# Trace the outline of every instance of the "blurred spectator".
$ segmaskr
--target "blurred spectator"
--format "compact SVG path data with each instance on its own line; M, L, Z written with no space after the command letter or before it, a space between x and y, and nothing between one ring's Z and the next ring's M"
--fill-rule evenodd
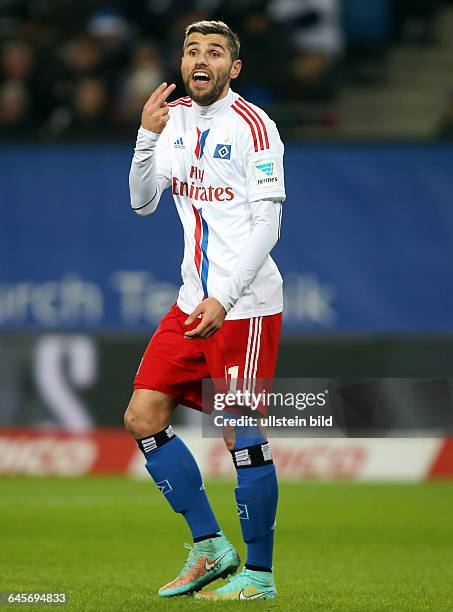
M71 41L66 48L65 57L68 72L75 77L93 75L100 73L101 58L102 60L101 48L97 41L93 38L85 34Z
M141 112L146 101L154 90L164 79L160 59L154 47L148 43L142 42L135 47L133 51L126 75L121 87L120 115L127 122L136 122L140 120Z
M233 88L247 98L251 99L259 105L265 107L276 101L285 97L290 85L289 65L291 58L291 49L284 37L282 29L266 12L261 2L255 2L255 6L250 6L250 13L238 13L232 18L241 40L241 57L243 61L243 69L239 79L233 84ZM263 52L264 48L266 57L263 62Z
M34 49L24 41L17 39L13 39L6 42L1 49L0 62L0 85L5 92L6 97L9 101L13 95L23 99L28 112L33 114L38 125L41 122L45 113L45 105L46 103L44 93L37 77L38 71L34 69L36 60Z
M442 141L446 141L453 142L453 91L451 91L448 99L446 111L441 121L437 131L437 138Z
M32 80L32 70L34 62L34 54L32 48L26 43L20 40L14 39L7 42L2 49L1 63L2 73L2 78L7 79L20 80L24 82Z
M97 11L89 17L87 24L87 32L97 43L101 49L102 59L102 69L107 79L113 80L118 75L118 71L125 65L128 60L130 51L130 46L132 41L133 29L124 18L121 13L114 9L102 9Z
M100 138L115 139L114 124L109 106L109 93L103 80L91 77L87 77L80 80L76 87L71 108L63 109L53 115L50 129L52 136L72 140L84 140Z
M8 80L0 86L0 138L6 139L10 139L33 136L33 127L31 113L30 114L31 106L28 93L24 83L19 80Z
M292 47L294 56L291 63L290 74L292 84L289 93L291 98L300 99L327 99L334 96L339 86L341 62L343 51L343 40L340 15L340 0L271 0L269 7L269 14L278 22L284 24Z
M51 93L53 96L53 103L54 107L59 108L63 105L69 105L74 95L78 82L83 78L91 77L95 78L99 78L103 76L101 66L102 55L100 47L94 39L86 34L80 36L71 40L62 46L60 54L59 61L51 88Z
M121 15L114 10L101 9L88 16L86 31L62 46L58 76L55 80L52 89L54 100L54 109L43 132L44 137L57 138L115 138L113 115L116 109L116 93L123 70L129 58L129 51L131 28Z

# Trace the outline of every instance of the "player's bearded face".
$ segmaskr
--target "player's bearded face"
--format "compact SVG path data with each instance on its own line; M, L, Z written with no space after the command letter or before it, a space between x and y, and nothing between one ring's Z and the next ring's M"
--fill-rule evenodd
M197 103L201 105L208 105L213 103L219 99L227 86L230 80L229 76L230 70L228 69L217 74L214 78L212 75L206 86L200 86L190 74L186 77L183 76L186 93Z
M233 62L224 37L216 34L203 35L198 33L190 34L185 48L181 68L181 73L187 94L197 103L201 105L210 105L225 95L228 89L234 62Z

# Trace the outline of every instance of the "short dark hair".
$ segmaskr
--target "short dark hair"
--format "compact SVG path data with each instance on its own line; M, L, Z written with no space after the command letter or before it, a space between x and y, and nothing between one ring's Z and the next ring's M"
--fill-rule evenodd
M188 25L185 31L185 36L183 48L185 49L189 35L195 33L199 33L204 35L211 34L218 34L223 36L227 39L227 43L233 62L239 58L240 46L240 41L238 36L234 31L230 29L228 25L221 21L214 21L202 20Z

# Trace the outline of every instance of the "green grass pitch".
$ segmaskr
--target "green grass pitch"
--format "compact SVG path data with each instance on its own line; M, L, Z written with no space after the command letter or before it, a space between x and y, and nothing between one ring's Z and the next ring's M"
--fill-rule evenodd
M276 543L275 569L279 598L274 602L218 603L198 602L189 597L161 600L155 593L159 586L175 576L182 566L187 552L182 544L191 540L182 518L173 514L151 482L112 478L70 479L0 479L0 591L68 592L71 600L65 610L98 611L192 610L203 608L278 610L390 612L428 610L442 612L453 609L453 483L411 484L281 483ZM223 528L245 558L234 506L233 482L207 482L208 493ZM4 606L4 609L37 610L50 608L42 604L34 607L24 605Z

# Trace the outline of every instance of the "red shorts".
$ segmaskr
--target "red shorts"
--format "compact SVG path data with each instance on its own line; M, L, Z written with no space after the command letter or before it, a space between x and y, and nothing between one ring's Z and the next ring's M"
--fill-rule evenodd
M208 339L187 340L183 333L198 326L199 320L188 326L183 325L188 315L182 312L175 303L168 313L163 317L146 350L134 381L134 389L143 388L162 392L171 396L180 404L199 410L203 410L202 392L202 381L209 378L227 380L235 378L246 383L248 388L252 387L256 379L272 380L275 371L282 321L282 313L248 319L232 320L225 320L221 328Z

